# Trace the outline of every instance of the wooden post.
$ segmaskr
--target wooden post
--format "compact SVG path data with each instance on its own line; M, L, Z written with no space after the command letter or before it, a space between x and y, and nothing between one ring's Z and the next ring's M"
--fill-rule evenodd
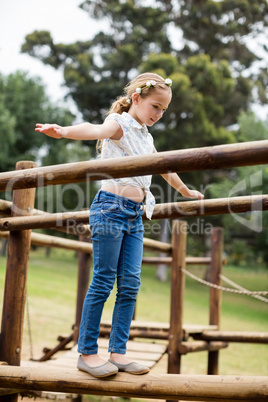
M76 312L76 316L74 328L74 332L73 339L76 344L78 342L79 330L81 319L83 304L88 289L89 283L90 266L91 260L91 254L80 251L78 253L78 284L77 289ZM89 238L82 235L79 236L79 241L85 242L89 242Z
M221 281L220 276L222 269L223 240L223 228L213 228L212 237L212 252L211 259L210 282L211 282L217 285L221 285ZM221 290L214 288L210 288L210 310L209 325L216 325L219 327L220 323L221 305ZM218 375L218 369L219 351L208 352L208 374Z
M169 344L168 349L168 373L175 374L180 374L181 356L178 351L178 346L183 340L183 306L184 300L185 278L185 273L180 269L185 269L186 265L186 250L187 228L187 222L177 220L173 222L172 231L172 259L173 257L171 276L171 295L170 318Z
M31 238L31 230L25 230L23 231L15 231L10 233L8 243L8 251L6 269L5 288L4 292L1 333L0 352L0 360L5 361L10 365L20 365L23 330L24 315L26 296L26 290L28 267ZM34 205L35 189L22 189L13 191L12 216L25 215L30 215ZM16 170L33 168L36 167L36 163L29 161L23 161L16 164ZM17 394L13 395L7 396L3 400L12 402L17 400Z

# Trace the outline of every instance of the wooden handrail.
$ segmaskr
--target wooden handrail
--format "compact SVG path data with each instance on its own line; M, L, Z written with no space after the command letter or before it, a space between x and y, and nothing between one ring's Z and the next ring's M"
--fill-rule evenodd
M211 342L201 341L185 341L178 345L178 349L179 353L184 355L190 353L192 353L204 351L214 352L228 347L228 343L224 342L216 341Z
M92 244L85 242L54 236L39 233L31 232L31 244L38 246L47 247L54 247L59 248L76 251L80 251L85 253L92 254ZM0 231L0 238L4 238L8 239L9 233Z
M32 232L31 235L31 243L38 246L50 247L54 247L83 252L90 254L92 254L92 244L80 241L68 239L65 238ZM163 252L170 253L171 251L171 246L170 244L154 240L148 238L144 238L144 248L159 252ZM0 238L4 238L8 239L9 235L9 232L5 231L6 232L0 231Z
M143 257L143 263L152 265L163 264L171 265L172 263L172 257L166 256L160 257L162 256L155 256L153 257ZM189 256L187 257L186 258L186 265L207 265L211 263L211 257L195 257ZM223 264L226 264L226 258L223 258Z
M258 165L268 163L268 140L247 142L207 147L162 152L139 156L132 156L119 158L96 160L82 162L62 164L32 169L26 169L22 172L15 171L0 173L0 191L2 191L51 185L100 180L113 177L116 178L136 176L138 175L159 174L170 172L184 172L217 169L222 169L240 166Z
M261 211L268 210L268 195L258 195L254 196L250 196L226 198L197 201L190 201L174 203L159 204L155 207L152 219L192 217L221 214L249 212L250 211ZM0 230L4 231L23 230L28 229L55 228L70 226L88 222L88 211L73 212L57 213L52 214L48 213L41 215L23 216L11 218L0 218ZM143 217L146 221L146 216L144 213Z
M203 331L199 338L208 341L221 341L228 342L247 343L268 344L268 332L237 331Z

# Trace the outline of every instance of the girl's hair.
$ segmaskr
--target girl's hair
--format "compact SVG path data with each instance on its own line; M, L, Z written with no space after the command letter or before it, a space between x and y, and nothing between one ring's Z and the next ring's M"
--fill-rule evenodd
M127 85L124 89L123 96L118 97L113 103L109 111L108 110L108 115L112 113L116 113L121 114L124 112L128 112L131 106L132 102L132 96L136 91L137 87L141 89L140 95L143 99L150 95L155 91L159 89L167 90L171 90L170 85L166 84L165 79L159 75L154 73L147 72L139 75L131 81ZM155 81L155 85L152 85L148 87L145 85L149 81Z
M128 112L132 104L132 97L135 92L139 91L139 95L143 98L150 96L153 92L159 90L158 89L171 91L170 84L171 86L171 80L166 80L158 74L148 72L139 75L127 84L128 85L124 88L123 95L117 98L112 104L110 109L107 114L116 113L121 114L124 112ZM97 141L97 152L100 153L102 148L102 140ZM147 83L153 81L153 85L147 86Z

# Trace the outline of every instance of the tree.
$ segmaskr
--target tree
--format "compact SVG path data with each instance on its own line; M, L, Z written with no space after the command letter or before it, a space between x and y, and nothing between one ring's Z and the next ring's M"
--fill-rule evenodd
M73 115L65 108L52 104L45 92L45 88L40 78L30 78L27 73L19 71L7 76L0 75L0 126L2 143L0 149L0 171L14 170L16 162L22 160L32 160L44 165L48 165L64 163L87 159L91 157L88 147L84 147L80 141L64 140L56 140L34 131L36 122L47 122L54 121L61 125L71 125L73 121ZM36 196L36 208L50 212L61 212L75 209L77 205L84 209L90 201L81 196L82 192L93 193L90 188L94 187L94 183L83 183L70 186L51 186L38 188ZM11 200L12 194L3 192L0 197Z
M9 163L9 151L10 147L14 144L16 140L15 133L15 118L11 114L7 108L4 102L4 98L3 93L0 93L0 117L1 137L6 141L2 141L2 145L0 149L0 170L9 170L5 168L7 160Z
M237 265L242 264L254 264L255 267L259 262L268 265L268 255L267 251L268 239L268 216L266 212L249 212L242 215L238 214L222 216L217 218L220 224L224 226L225 230L226 247L231 261L233 260ZM267 176L268 164L261 166L252 166L229 169L227 175L220 177L217 182L210 186L209 191L211 196L217 198L225 194L225 197L255 194L268 194L268 181ZM260 120L252 113L241 112L238 118L239 128L237 135L237 141L251 141L254 132L254 140L263 140L268 138L268 120L264 121Z
M5 77L0 74L0 103L1 135L5 139L0 150L0 171L14 170L17 161L26 159L35 160L47 159L50 163L61 163L65 161L64 143L53 141L47 137L39 135L34 131L36 122L48 121L56 119L61 124L72 124L73 117L69 111L51 104L46 96L44 86L39 78L29 78L26 73L18 71ZM42 147L43 151L43 157L39 152Z
M248 111L252 102L267 103L267 71L263 68L253 69L259 59L258 54L249 49L247 41L266 31L268 22L267 17L268 5L266 0L190 0L184 1L158 0L154 2L143 0L86 0L79 6L93 18L103 21L104 29L87 41L78 41L72 44L55 43L48 31L36 31L26 36L21 50L56 68L63 68L66 85L69 89L69 94L75 101L85 120L95 123L101 123L105 113L114 99L122 93L122 89L133 76L140 72L151 70L173 80L173 100L161 123L151 129L158 151L211 145L236 141L235 133L229 128L236 123L241 110ZM183 180L197 187L202 182L205 188L215 177L214 172L182 174ZM267 55L267 46L264 41L262 49ZM171 201L163 198L162 202Z
M182 140L180 146L189 147L194 143L206 145L232 141L233 137L226 130L227 126L235 123L240 110L246 110L252 99L252 89L257 80L262 92L262 101L264 99L265 74L262 70L262 79L244 77L244 70L250 67L257 58L245 45L246 36L254 35L268 24L263 17L267 11L267 1L227 0L219 2L210 0L173 2L169 1L155 1L153 7L151 2L130 0L122 2L118 0L87 0L79 6L92 17L102 20L110 29L106 32L100 32L91 40L69 44L55 43L48 31L36 31L27 36L21 50L56 68L63 67L66 84L70 95L76 102L85 119L98 123L103 120L103 115L113 100L121 93L124 86L137 71L144 71L145 67L160 71L165 76L171 76L175 79L173 109L167 113L165 121L165 131L171 127ZM175 148L176 144L169 145L164 149ZM177 48L179 40L182 48ZM172 36L169 32L173 27ZM181 112L177 110L179 104ZM200 132L196 133L197 127Z

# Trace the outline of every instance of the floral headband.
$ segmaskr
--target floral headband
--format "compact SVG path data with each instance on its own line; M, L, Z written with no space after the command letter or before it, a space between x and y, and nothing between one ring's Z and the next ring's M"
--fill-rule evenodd
M140 94L141 93L143 88L150 88L151 86L155 87L157 84L157 82L153 80L149 80L151 81L147 81L145 87L141 88L143 87L140 86L136 88L136 92ZM168 78L163 82L168 86L171 87L172 84L172 80Z
M136 92L139 94L141 94L143 88L150 88L151 86L155 87L157 84L157 82L153 80L150 80L146 82L145 86L142 87L140 86L136 88ZM172 80L168 78L163 82L168 86L171 87L172 83ZM127 98L127 102L130 104L131 103L131 99Z

